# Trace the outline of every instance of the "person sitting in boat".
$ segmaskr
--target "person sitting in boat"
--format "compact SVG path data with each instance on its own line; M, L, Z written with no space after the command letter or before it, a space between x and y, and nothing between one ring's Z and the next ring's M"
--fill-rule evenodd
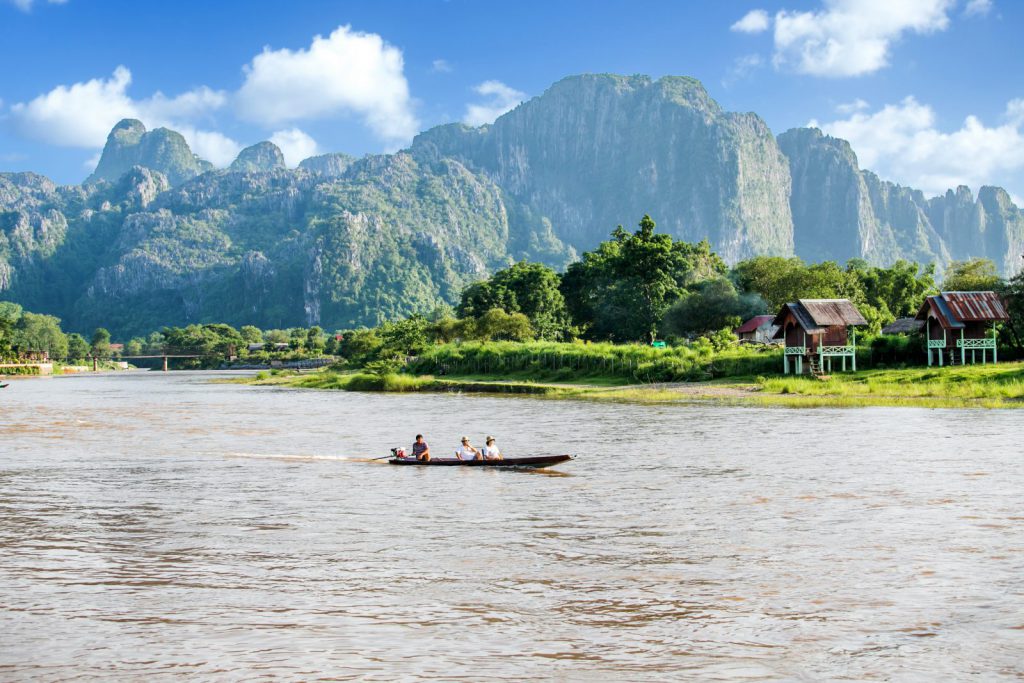
M494 436L487 436L485 442L486 444L483 450L483 459L488 460L502 460L502 455L496 444Z
M472 446L468 437L463 436L461 440L461 447L455 451L456 457L460 460L481 460L482 456L481 451Z
M425 461L430 461L430 452L428 444L426 443L422 434L416 434L415 441L412 447L412 456L418 460Z

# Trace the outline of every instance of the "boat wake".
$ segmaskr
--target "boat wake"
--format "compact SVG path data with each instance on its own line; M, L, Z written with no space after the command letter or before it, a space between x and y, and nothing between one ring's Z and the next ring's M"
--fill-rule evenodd
M314 454L259 453L234 452L217 452L216 455L231 458L262 459L291 460L316 461L335 461L358 462L372 462L372 458L351 457L347 456Z

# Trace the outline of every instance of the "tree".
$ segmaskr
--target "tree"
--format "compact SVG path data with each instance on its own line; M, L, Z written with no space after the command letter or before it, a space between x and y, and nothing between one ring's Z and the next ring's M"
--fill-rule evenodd
M917 313L926 296L937 292L934 278L935 268L934 263L924 267L904 260L898 260L889 268L870 267L864 262L857 263L853 260L847 262L847 270L853 273L859 278L867 303L887 315L886 324L895 318L912 316Z
M668 333L681 336L692 334L701 334L728 328L734 328L750 317L765 312L766 306L763 300L756 294L739 294L731 281L723 276L705 281L696 286L692 292L682 297L667 310L662 328Z
M363 328L357 330L344 332L343 340L339 346L339 355L354 364L359 365L377 359L384 344L376 329L369 329Z
M94 332L91 341L91 355L95 358L104 359L110 357L110 345L111 337L109 331L104 328L97 328Z
M487 280L471 285L464 290L457 311L460 317L480 317L493 308L499 308L509 313L522 313L527 316L539 339L560 340L570 336L572 332L571 320L563 294L559 289L560 281L558 274L552 269L542 264L522 261L496 272Z
M25 352L40 352L48 354L51 358L62 359L67 356L68 348L67 338L60 327L60 320L54 316L24 312L15 325L13 333L14 347Z
M1004 283L998 272L996 265L992 260L983 258L974 258L964 261L953 261L947 270L942 285L942 291L984 291L1001 289Z
M428 321L420 315L414 315L406 319L380 325L379 334L382 344L382 355L393 356L401 356L418 355L425 349L429 341L428 336Z
M290 342L290 336L288 330L274 329L266 330L263 334L263 340L269 344L286 343Z
M81 361L85 359L89 354L90 348L88 343L83 336L77 333L70 333L67 338L68 347L67 356L70 360Z
M262 332L258 327L251 325L246 325L241 327L239 331L244 341L248 344L258 344L264 341Z
M1020 350L1024 349L1024 269L1014 276L1001 288L1000 292L1006 303L1009 319L1005 325L1004 332L1014 347Z
M138 337L134 337L125 344L124 351L126 356L137 356L142 355L145 347L145 339Z
M500 308L493 308L474 320L471 330L467 330L469 336L484 341L500 340L524 342L533 339L534 335L529 319L524 313L508 313ZM466 319L467 322L473 319Z
M585 253L581 260L571 265L563 277L561 289L575 323L586 328L587 336L622 341L645 339L652 342L667 309L686 292L687 287L710 277L725 274L725 263L711 251L708 241L693 244L673 241L669 235L655 233L655 222L645 214L635 233L627 233L620 225L612 234L612 239L601 244L595 251Z
M306 348L312 353L321 354L324 350L327 342L322 328L318 326L313 326L307 330L305 344Z
M0 302L0 359L9 358L13 353L13 331L15 326L22 314L22 306L11 302Z

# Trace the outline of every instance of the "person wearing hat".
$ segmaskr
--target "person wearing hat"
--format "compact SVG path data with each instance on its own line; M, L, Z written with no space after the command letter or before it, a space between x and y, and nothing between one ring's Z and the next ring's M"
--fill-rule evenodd
M478 460L482 459L481 451L475 448L470 443L468 436L463 436L461 440L461 447L455 451L456 457L460 460Z
M502 455L495 442L495 438L492 436L486 436L486 444L483 450L483 459L488 460L502 460Z

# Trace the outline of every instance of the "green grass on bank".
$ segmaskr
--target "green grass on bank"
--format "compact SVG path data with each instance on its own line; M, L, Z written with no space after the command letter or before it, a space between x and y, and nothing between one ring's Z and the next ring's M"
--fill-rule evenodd
M439 378L428 375L395 374L381 376L357 372L263 373L240 382L328 390L402 392L463 392L530 395L537 397L646 403L679 403L712 402L728 405L804 408L833 407L904 406L943 408L1024 408L1024 361L982 366L869 370L853 373L839 373L826 380L803 377L737 377L707 382L652 384L618 384L614 382L540 382L512 377L464 376Z
M912 368L896 370L868 370L855 373L838 373L825 380L802 377L772 377L760 382L764 395L790 396L802 400L817 398L842 399L851 404L888 399L887 404L897 404L910 401L922 405L933 403L965 405L1003 403L1010 404L1024 402L1024 362L937 368Z

